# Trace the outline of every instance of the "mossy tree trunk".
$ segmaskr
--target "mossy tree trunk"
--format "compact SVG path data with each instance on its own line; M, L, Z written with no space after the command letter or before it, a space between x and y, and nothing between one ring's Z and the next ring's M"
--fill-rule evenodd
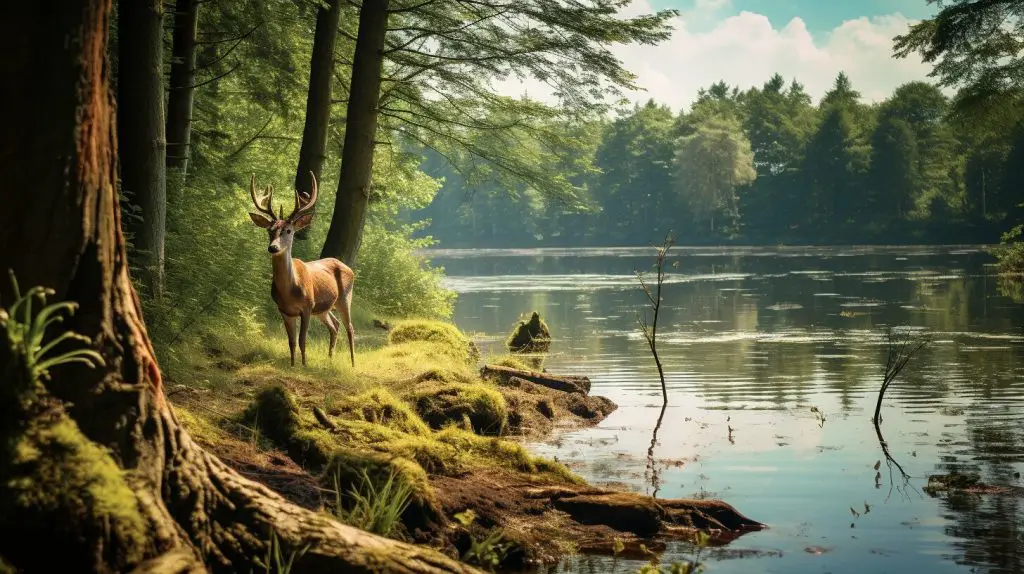
M10 2L0 3L0 72L20 82L4 91L5 128L0 134L0 170L5 182L0 213L0 270L13 269L22 286L42 285L55 290L52 300L75 300L81 305L77 313L61 327L87 335L106 362L104 367L69 365L54 368L48 381L19 380L18 355L5 344L0 345L0 513L0 554L6 564L23 571L127 572L139 567L143 570L245 572L262 570L253 561L265 555L273 531L286 555L308 545L308 551L294 564L297 572L469 572L473 570L432 551L370 535L291 504L263 486L240 476L195 444L177 420L162 391L160 373L128 272L116 192L117 142L113 102L109 92L109 64L105 58L111 0L86 0L66 3ZM0 300L9 305L12 294L8 281L0 281ZM33 548L42 540L52 551L36 552Z
M378 121L381 80L388 15L389 0L364 0L361 5L357 39L354 54L346 121L346 129L336 201L332 218L321 256L337 258L354 268L368 209L373 160Z

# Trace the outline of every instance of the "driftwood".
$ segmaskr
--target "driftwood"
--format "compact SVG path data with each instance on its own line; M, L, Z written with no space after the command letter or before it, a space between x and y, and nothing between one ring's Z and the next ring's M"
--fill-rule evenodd
M498 365L485 365L481 370L480 375L486 379L495 379L500 386L508 386L513 376L554 390L570 393L589 394L591 386L589 378L585 376L570 376L522 370Z

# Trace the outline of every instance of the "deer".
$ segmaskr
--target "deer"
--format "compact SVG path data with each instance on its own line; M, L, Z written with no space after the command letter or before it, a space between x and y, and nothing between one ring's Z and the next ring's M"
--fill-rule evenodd
M311 317L315 317L327 326L330 332L329 358L333 357L340 325L344 324L347 334L351 363L354 368L354 330L351 320L351 306L355 276L352 269L336 258L326 258L305 262L293 257L291 253L295 233L305 228L311 223L318 193L316 177L311 171L312 181L311 193L303 198L295 189L294 206L290 215L284 218L282 206L275 216L272 203L273 189L269 184L261 196L257 196L256 177L253 173L250 183L250 195L258 213L249 213L251 220L257 227L267 230L269 238L268 251L271 255L273 272L271 295L282 317L287 332L292 366L294 367L296 346L295 317L300 319L298 338L302 365L306 367L306 336ZM340 313L340 320L332 314L332 308Z

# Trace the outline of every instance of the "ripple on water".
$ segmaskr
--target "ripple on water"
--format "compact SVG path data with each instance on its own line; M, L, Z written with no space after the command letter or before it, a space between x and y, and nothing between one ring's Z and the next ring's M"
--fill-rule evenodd
M988 255L978 246L879 247L703 248L680 250L678 272L665 287L658 346L666 369L670 405L655 448L662 481L658 496L673 497L717 493L750 516L768 521L771 529L737 539L725 548L780 553L734 560L709 555L709 571L720 573L758 571L904 572L924 569L930 572L1011 571L1019 564L1014 526L1024 520L1024 507L983 497L966 502L921 494L928 475L956 468L978 471L995 483L1024 470L1024 341L1022 308L999 293ZM611 397L620 407L596 428L572 431L530 449L568 463L584 477L649 492L646 454L661 403L659 377L634 321L645 303L631 270L651 261L652 248L525 250L429 254L451 274L446 282L460 292L455 319L463 329L501 340L523 312L539 309L554 330L556 353L544 365L552 372L578 372L590 376L595 393ZM882 430L892 456L911 476L905 489L894 466L891 476L870 421L886 356L885 327L902 327L930 335L933 342L914 358L884 397ZM566 567L565 572L610 571L611 560ZM669 545L662 562L691 555L687 545ZM619 571L636 571L644 561L618 560ZM810 546L830 549L817 556L804 551ZM801 309L770 308L782 304L800 305Z

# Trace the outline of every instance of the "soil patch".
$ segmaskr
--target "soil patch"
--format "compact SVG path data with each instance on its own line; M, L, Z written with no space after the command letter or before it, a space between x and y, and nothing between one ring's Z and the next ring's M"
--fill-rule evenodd
M476 523L483 529L501 529L504 537L521 547L524 565L555 562L559 556L571 551L595 554L614 554L616 539L624 546L620 554L640 553L641 545L655 552L671 540L692 539L699 530L712 535L712 545L728 542L748 532L762 529L764 525L748 518L726 503L712 500L656 500L644 495L582 485L566 485L527 475L492 469L479 469L459 476L437 478L433 481L443 512L451 516L471 508L477 516Z

